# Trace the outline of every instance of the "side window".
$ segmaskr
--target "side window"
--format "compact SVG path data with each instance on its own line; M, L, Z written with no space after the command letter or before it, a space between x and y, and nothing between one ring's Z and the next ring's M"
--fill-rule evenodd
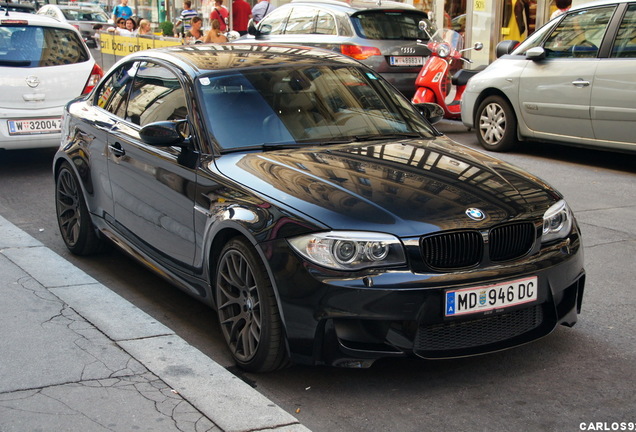
M318 12L315 34L333 35L337 34L335 21L332 15L323 11Z
M557 26L544 45L546 52L546 57L551 58L593 58L597 57L598 51L606 31L609 22L615 10L615 6L595 8L569 13Z
M127 63L120 67L105 80L96 95L95 102L98 106L114 114L119 117L124 118L126 111L126 104L129 92L138 63Z
M628 8L622 21L611 53L611 57L618 58L636 58L636 5L632 4Z
M285 28L285 34L309 34L314 33L315 21L317 13L316 9L308 7L294 7L291 13Z
M187 105L184 91L176 75L164 66L144 61L139 67L132 87L125 119L140 126L159 121L180 120L187 118Z
M268 14L259 24L259 28L265 25L271 26L271 30L270 34L282 34L289 14L289 8L284 8L282 9L277 9Z

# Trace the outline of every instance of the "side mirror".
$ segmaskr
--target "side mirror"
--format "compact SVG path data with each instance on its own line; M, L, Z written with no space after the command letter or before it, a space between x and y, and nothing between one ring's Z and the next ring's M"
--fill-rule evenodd
M483 43L479 42L476 42L473 47L474 50L479 51L483 49Z
M257 28L255 30L254 36L258 39L265 39L270 35L272 28L272 26L268 24L262 24Z
M434 103L416 103L415 106L426 119L432 124L439 122L444 116L444 112L443 108L439 105Z
M175 146L184 146L187 140L183 137L178 128L181 122L169 121L162 121L148 124L141 129L139 133L141 140L145 143L154 146L162 147Z
M504 55L509 54L514 50L519 43L518 41L514 40L507 40L500 42L496 47L496 58L498 58Z
M528 49L526 53L526 58L529 60L535 61L539 61L545 59L546 55L545 51L543 47L534 47L529 49Z
M422 31L426 31L428 28L428 24L426 20L421 20L418 25L419 29Z

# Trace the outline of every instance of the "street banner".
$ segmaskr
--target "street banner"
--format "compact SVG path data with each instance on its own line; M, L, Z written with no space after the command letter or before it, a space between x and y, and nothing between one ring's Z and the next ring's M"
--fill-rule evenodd
M153 37L139 36L133 37L121 36L106 32L101 32L99 40L100 47L103 54L112 54L118 56L124 56L134 52L155 48L182 45L182 41L178 38L162 37Z

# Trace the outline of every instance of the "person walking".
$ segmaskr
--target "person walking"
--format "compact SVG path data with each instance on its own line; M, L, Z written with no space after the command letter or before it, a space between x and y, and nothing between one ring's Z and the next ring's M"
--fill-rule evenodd
M259 22L270 12L276 8L270 4L270 0L260 0L252 9L252 17L255 25Z
M175 26L176 31L174 32L174 36L177 37L181 35L185 35L191 28L191 20L196 16L198 16L198 12L192 8L191 0L185 0L183 3L183 9L177 22Z
M221 32L226 32L227 28L229 12L225 6L223 6L223 0L215 0L215 5L210 15L210 23L216 18L219 22Z
M121 0L122 2L113 9L112 17L113 23L117 23L119 18L123 18L125 20L132 17L133 13L132 9L128 5L128 0Z
M241 36L247 34L248 24L249 20L252 16L251 11L251 6L247 1L243 0L234 0L232 4L232 18L233 30L237 31Z

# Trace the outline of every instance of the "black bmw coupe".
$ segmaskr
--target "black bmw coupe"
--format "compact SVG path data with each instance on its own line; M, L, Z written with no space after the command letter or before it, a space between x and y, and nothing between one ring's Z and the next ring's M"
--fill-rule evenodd
M215 310L228 346L238 366L250 371L271 371L293 362L367 368L378 358L408 356L436 359L480 354L517 346L547 335L559 324L574 326L581 307L585 278L580 230L570 209L561 194L538 178L504 162L458 144L441 135L427 119L437 114L430 106L415 107L374 71L340 54L297 46L217 44L174 47L135 53L117 63L90 94L68 104L63 118L62 143L54 161L56 211L63 239L73 254L95 254L109 240Z

